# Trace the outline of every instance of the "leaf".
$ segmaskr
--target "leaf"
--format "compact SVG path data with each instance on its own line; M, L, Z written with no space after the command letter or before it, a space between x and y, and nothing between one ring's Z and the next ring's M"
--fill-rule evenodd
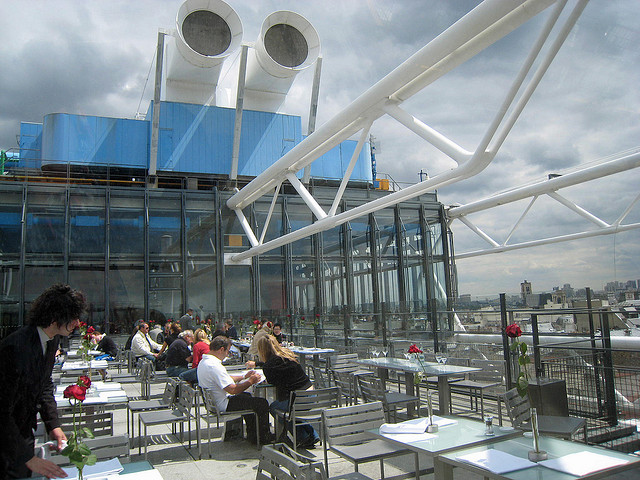
M85 464L88 465L94 465L97 461L97 456L94 454L90 454L85 460Z
M83 443L78 445L78 451L81 452L82 455L89 455L91 454L91 450L84 444Z
M515 342L511 344L509 348L513 352L517 351L517 350L519 347L519 342Z
M77 450L73 450L68 456L70 461L74 463L74 464L77 462L81 462L83 459L83 455Z
M527 344L523 342L521 342L520 350L522 355L526 355L527 351Z
M93 433L89 428L85 427L83 427L82 430L86 438L90 438L91 439L95 437Z
M65 456L69 456L69 454L73 451L73 447L72 446L68 444L60 453Z

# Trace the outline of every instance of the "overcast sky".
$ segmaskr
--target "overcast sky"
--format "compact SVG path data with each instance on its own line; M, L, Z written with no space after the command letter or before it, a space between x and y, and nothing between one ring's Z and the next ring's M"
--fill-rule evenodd
M45 114L58 112L131 118L147 109L153 90L153 75L149 75L155 51L158 28L173 28L180 0L55 0L3 0L0 4L0 60L0 149L15 147L20 121L42 122ZM592 0L492 164L476 177L437 191L444 204L465 203L640 146L640 36L638 30L640 3L636 0ZM243 22L244 42L255 42L263 19L275 10L292 10L305 16L317 29L322 43L323 65L317 125L321 125L480 2L460 0L348 0L228 0ZM517 292L524 278L532 282L534 291L545 291L568 282L575 288L589 286L599 291L607 281L640 279L640 229L617 234L458 261L459 292L477 295ZM403 105L405 109L471 151L477 146L547 14L543 14L440 79ZM404 185L417 182L421 169L434 176L453 167L453 162L392 120L383 118L373 124L372 133L379 141L378 169ZM639 193L640 168L559 192L607 222L613 222ZM509 243L593 229L594 225L548 198L539 200ZM527 205L526 201L470 217L475 223L501 243ZM303 116L303 131L306 127L312 72L310 68L297 78L283 111ZM474 250L487 245L457 221L453 225L456 252ZM237 80L238 54L230 55L221 73L221 89L232 89ZM640 204L636 204L624 223L640 222Z

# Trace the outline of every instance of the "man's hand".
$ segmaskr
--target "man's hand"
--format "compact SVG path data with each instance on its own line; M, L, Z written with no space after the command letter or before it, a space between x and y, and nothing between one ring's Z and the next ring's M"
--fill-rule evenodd
M60 467L51 461L42 459L38 457L34 456L30 460L26 462L26 466L33 472L44 476L48 478L60 478L67 477L66 472Z
M256 362L252 361L247 361L245 364L246 368L253 369L251 368L255 368L256 364Z
M253 370L251 370L247 372L246 373L244 376L245 379L247 379L251 377L253 375L257 373Z
M53 440L57 442L57 450L59 451L63 449L66 445L67 441L67 437L59 426L49 432L49 437Z
M249 383L252 385L254 385L260 382L261 378L261 375L255 372L253 372L253 374L248 377Z

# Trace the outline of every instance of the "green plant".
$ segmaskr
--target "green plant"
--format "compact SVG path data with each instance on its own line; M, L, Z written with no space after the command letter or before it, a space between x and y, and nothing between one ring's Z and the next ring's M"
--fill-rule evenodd
M511 351L517 354L518 358L519 373L516 384L517 391L521 397L525 397L528 393L529 375L528 370L528 366L531 362L530 358L527 354L527 346L525 342L521 340L522 331L518 325L514 323L506 327L505 334L514 340L510 347Z
M91 450L84 444L83 439L88 438L94 438L92 431L88 428L80 425L82 418L82 404L86 397L86 392L91 385L91 379L84 375L79 377L76 384L68 386L63 392L63 396L69 399L73 406L73 433L68 440L67 445L61 452L61 454L67 456L71 462L78 468L78 480L83 480L83 470L85 466L95 464L97 460L96 455L91 453Z

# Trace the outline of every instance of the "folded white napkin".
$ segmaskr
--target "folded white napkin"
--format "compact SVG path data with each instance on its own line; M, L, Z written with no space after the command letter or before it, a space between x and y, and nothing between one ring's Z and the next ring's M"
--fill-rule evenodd
M584 476L597 471L629 463L626 459L615 458L605 455L583 451L576 453L567 455L557 458L539 462L539 464L549 468L577 476Z
M96 478L104 478L110 475L116 474L124 470L118 458L109 460L97 462L97 463L91 466L85 466L83 470L83 475L85 479ZM65 480L76 480L78 475L76 467L62 467L68 476Z
M380 426L379 432L382 434L411 434L424 433L429 423L428 418L420 418L396 424L388 424L386 423Z
M526 459L512 455L508 453L493 449L481 451L457 457L455 458L459 461L465 462L492 472L497 474L501 474L536 466L537 464Z

